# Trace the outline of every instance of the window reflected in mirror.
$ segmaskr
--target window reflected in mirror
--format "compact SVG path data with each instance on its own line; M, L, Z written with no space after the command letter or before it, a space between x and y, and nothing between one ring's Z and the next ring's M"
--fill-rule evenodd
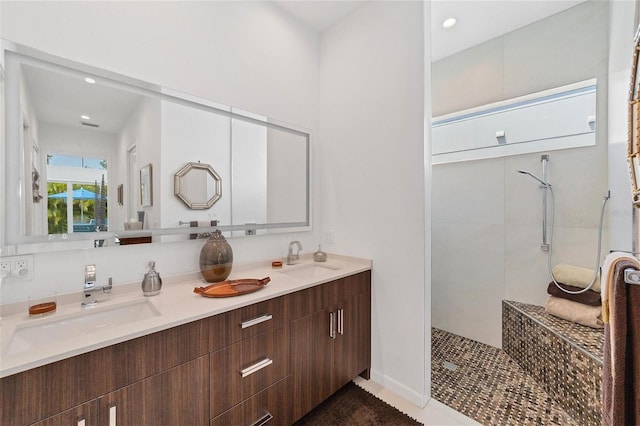
M47 153L45 173L47 192L47 234L64 234L78 232L95 232L98 228L102 231L108 230L107 187L106 179L108 168L107 161L103 159Z

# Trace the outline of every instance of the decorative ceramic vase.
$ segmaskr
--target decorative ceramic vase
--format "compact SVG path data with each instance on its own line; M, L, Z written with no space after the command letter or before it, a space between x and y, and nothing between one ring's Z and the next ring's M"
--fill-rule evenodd
M202 276L208 282L215 282L224 281L229 275L231 271L233 262L233 252L231 247L222 234L220 230L217 230L212 233L203 246L200 253L200 259L199 263Z

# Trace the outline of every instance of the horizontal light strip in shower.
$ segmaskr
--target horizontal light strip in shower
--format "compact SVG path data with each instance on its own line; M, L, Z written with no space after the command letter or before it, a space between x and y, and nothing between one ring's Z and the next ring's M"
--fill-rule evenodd
M524 140L522 141L509 143L508 146L513 146L521 144L528 144L533 142L544 141L551 141L555 139L562 139L570 137L592 134L594 132L581 132L583 133L578 133L537 139ZM505 148L505 145L490 145L486 146L482 146L457 150L448 151L443 153L438 153L432 155L435 157L450 154L476 151L480 150L493 149L495 148L500 150Z
M494 114L510 110L518 109L566 98L583 95L595 92L597 87L597 79L591 79L548 90L485 105L433 118L432 127L438 127L452 123L471 119Z

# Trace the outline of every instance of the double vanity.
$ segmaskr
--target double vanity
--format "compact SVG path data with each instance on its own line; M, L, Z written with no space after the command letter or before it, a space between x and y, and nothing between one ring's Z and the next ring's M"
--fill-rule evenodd
M270 284L257 292L230 298L205 298L194 293L193 288L205 285L197 275L166 279L161 294L145 298L137 285L137 291L120 291L115 287L112 295L104 295L94 308L82 308L80 302L59 305L56 314L32 319L24 312L2 318L0 347L2 358L0 369L0 425L56 425L60 424L107 425L169 425L292 424L357 375L368 377L370 365L371 261L331 254L327 262L317 263L306 257L295 264L273 269L270 262L235 268L229 279L271 277Z

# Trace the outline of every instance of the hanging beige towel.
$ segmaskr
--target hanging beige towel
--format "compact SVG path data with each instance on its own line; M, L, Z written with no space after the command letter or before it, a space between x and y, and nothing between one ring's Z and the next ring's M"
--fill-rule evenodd
M640 270L640 262L632 256L622 253L611 253L605 260L602 272L602 285L603 317L605 324L602 393L602 424L614 426L621 425L640 425L640 285L627 284L624 280L624 271L629 268Z
M570 321L593 328L603 328L604 325L601 317L602 313L601 307L585 305L580 303L565 299L552 296L549 296L545 304L545 312L551 315Z
M566 264L559 264L554 266L552 270L554 278L557 282L576 287L585 288L591 283L594 275L594 270L592 269ZM600 291L600 282L596 276L596 280L590 290Z

